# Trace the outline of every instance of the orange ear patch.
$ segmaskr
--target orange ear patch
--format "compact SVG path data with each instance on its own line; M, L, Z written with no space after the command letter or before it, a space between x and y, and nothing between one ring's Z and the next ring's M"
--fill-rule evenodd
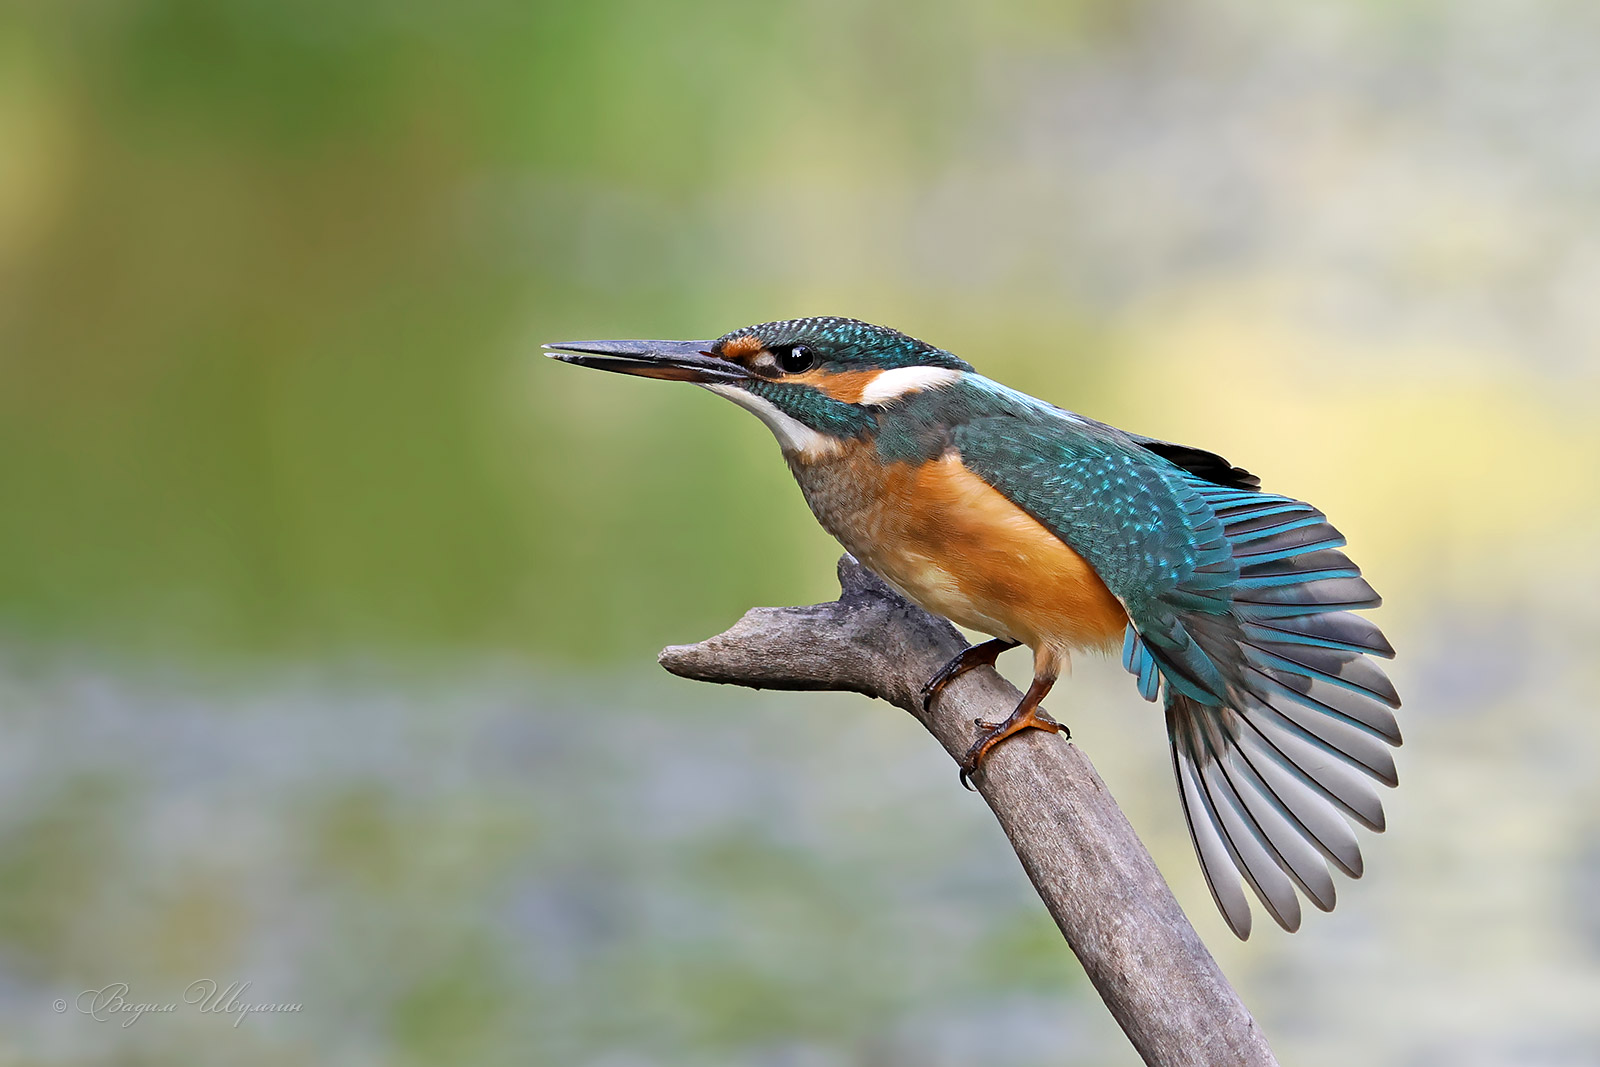
M876 369L854 370L831 372L822 368L815 368L802 374L785 376L784 381L811 386L820 390L833 399L850 404L860 403L866 389L882 372Z

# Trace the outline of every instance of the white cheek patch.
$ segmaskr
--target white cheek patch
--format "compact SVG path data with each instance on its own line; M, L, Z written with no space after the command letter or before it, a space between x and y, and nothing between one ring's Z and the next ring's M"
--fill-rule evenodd
M702 384L702 387L743 407L755 414L771 430L785 452L793 452L805 459L819 459L837 454L841 447L838 441L807 426L783 412L769 401L737 386L720 384Z
M962 379L962 372L954 369L925 366L915 366L884 370L863 388L859 402L865 405L880 406L888 404L912 393L938 388L952 384Z

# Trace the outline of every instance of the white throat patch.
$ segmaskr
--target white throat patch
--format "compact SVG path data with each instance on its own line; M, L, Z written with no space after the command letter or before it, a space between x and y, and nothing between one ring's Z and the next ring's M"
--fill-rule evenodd
M785 452L795 453L803 459L814 460L836 455L841 447L838 441L807 426L783 412L769 401L735 385L700 383L701 387L730 400L752 412L771 430Z

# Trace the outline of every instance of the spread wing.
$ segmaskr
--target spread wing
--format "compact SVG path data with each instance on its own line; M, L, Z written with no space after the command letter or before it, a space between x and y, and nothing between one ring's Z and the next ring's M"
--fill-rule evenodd
M1164 691L1175 774L1196 853L1219 908L1238 937L1248 937L1251 915L1238 881L1241 875L1279 924L1293 931L1301 922L1297 890L1325 911L1335 902L1328 862L1353 878L1361 874L1362 856L1344 815L1374 830L1383 829L1383 810L1373 782L1397 783L1390 748L1401 742L1394 714L1399 696L1370 657L1394 654L1378 629L1352 610L1376 606L1380 600L1340 548L1345 540L1315 507L1259 490L1257 479L1211 453L1136 436L1041 405L973 419L953 432L951 441L968 467L1086 558L1130 613L1122 659L1148 700Z

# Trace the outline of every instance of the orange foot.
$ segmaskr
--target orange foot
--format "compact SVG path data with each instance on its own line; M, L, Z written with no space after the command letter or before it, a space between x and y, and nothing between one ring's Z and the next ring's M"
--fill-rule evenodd
M1070 739L1070 731L1025 698L1016 710L1002 723L976 718L973 723L985 731L971 745L960 763L960 781L965 788L972 789L971 778L989 751L1002 741L1023 730L1031 728L1054 732L1060 732Z

